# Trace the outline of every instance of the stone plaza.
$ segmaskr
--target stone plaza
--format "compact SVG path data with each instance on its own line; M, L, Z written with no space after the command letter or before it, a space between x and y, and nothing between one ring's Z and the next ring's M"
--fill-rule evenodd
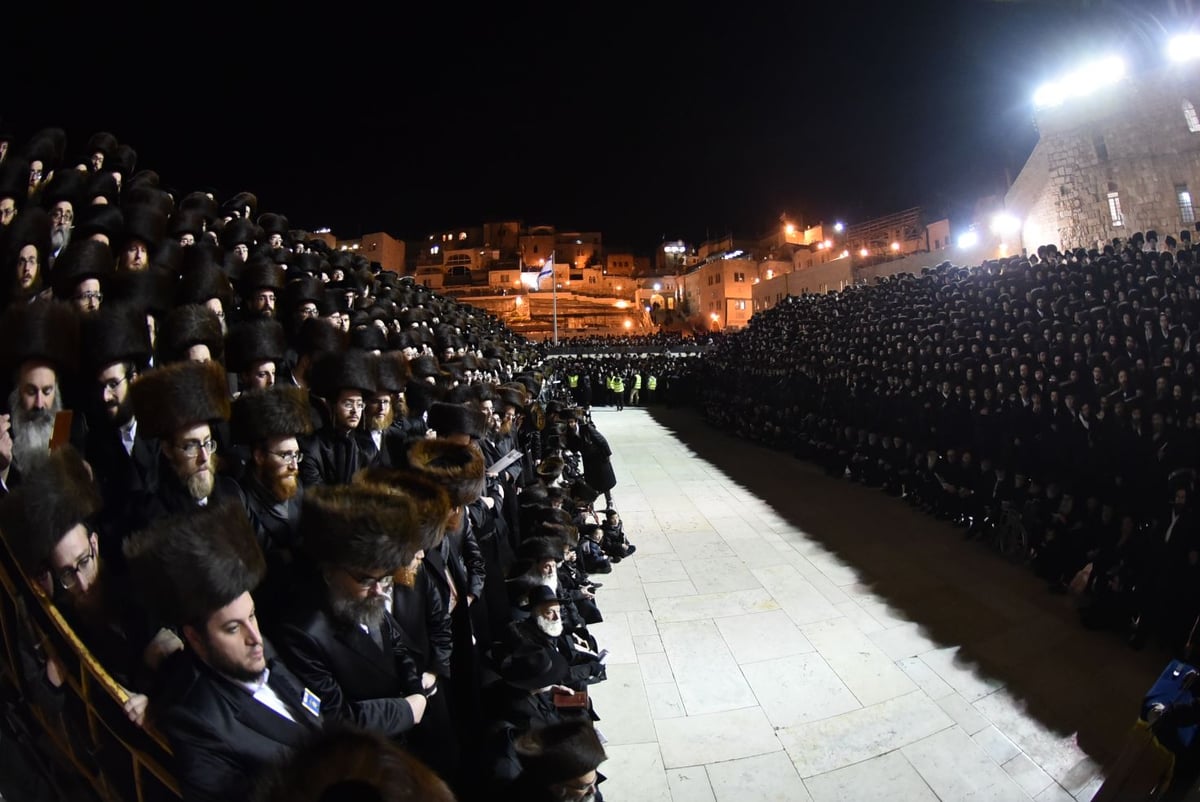
M608 739L605 798L671 802L706 800L1089 800L1137 715L1139 701L1168 658L1154 651L1134 652L1113 636L1083 630L1069 597L1050 595L1028 570L878 491L833 478L787 454L751 445L709 427L691 412L594 409L594 419L611 444L618 482L613 500L638 551L603 577L597 600L606 619L592 630L609 652L608 681L592 688L601 730Z

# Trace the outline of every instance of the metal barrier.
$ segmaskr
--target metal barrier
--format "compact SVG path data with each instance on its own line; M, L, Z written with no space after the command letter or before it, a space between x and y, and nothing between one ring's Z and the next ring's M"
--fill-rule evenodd
M30 718L43 730L47 740L58 752L103 799L113 802L155 802L180 799L181 793L170 768L174 762L166 740L148 721L145 730L130 722L122 709L129 696L95 659L39 585L28 579L14 558L4 538L0 536L0 628L3 638L3 651L0 655L0 681L14 688ZM60 660L65 667L62 709L47 709L33 702L22 667L22 648L29 649L36 644Z

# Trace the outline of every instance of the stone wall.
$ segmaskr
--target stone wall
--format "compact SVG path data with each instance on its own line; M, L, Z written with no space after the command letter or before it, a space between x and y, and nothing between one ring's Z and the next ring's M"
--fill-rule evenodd
M1006 197L1006 208L1023 219L1023 245L1028 252L1049 241L1068 248L1101 246L1115 237L1126 238L1136 231L1157 230L1162 238L1192 225L1181 218L1175 186L1185 184L1194 197L1200 190L1200 132L1190 132L1183 111L1184 99L1200 105L1200 65L1188 64L1129 80L1084 98L1073 99L1038 114L1040 141ZM1109 192L1117 192L1123 221L1114 225L1108 198Z

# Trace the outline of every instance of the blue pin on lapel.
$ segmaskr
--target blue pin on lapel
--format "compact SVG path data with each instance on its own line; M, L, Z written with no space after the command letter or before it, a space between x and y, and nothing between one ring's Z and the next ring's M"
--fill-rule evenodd
M314 716L319 717L320 713L321 703L320 698L310 690L305 687L302 699L302 706Z

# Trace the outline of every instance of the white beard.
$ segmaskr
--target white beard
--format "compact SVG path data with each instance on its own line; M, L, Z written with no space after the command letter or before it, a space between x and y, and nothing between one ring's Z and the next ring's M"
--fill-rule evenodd
M534 616L536 622L539 629L545 634L551 637L560 637L563 633L563 623L561 619L554 621L550 621L540 616Z
M539 580L542 585L549 587L557 593L558 585L558 580L557 571L547 576L538 576Z
M52 231L51 240L53 251L57 253L68 244L70 239L71 229L64 227L55 227Z
M32 412L21 412L19 395L15 390L9 397L10 409L13 409L11 420L11 434L13 442L13 464L19 471L26 472L32 464L49 453L49 445L53 433L56 413L62 409L56 389L54 404L48 410Z

